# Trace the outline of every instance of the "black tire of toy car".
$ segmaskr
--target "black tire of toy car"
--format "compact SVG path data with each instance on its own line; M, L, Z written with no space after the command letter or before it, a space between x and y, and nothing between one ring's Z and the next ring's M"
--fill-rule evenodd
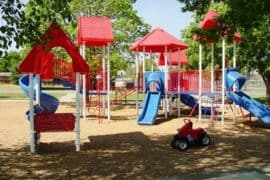
M176 149L177 148L176 145L176 139L175 138L170 142L172 143L170 143L172 148Z
M210 144L211 140L207 133L203 133L200 137L200 145L202 146L206 146ZM204 138L208 138L208 139L207 143L204 142Z
M185 151L189 148L189 144L187 139L185 138L181 138L177 141L179 141L176 145L178 150L181 151ZM180 145L182 145L185 144L185 146L184 147Z

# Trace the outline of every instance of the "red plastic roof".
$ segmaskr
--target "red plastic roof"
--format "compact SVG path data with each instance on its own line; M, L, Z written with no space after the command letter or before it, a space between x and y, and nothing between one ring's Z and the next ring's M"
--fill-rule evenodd
M91 46L105 46L113 42L113 35L111 19L106 17L79 17L78 28L78 44L81 45L86 44L84 45Z
M200 28L203 29L213 29L217 27L218 25L216 20L220 15L220 14L212 10L209 10L206 14L203 20L200 24Z
M242 39L241 35L237 32L235 32L234 35L233 39L235 42L239 42L243 40Z
M53 79L53 64L54 54L52 53L45 53L47 54L43 54L42 60L41 73L38 74L41 74L41 78L44 79Z
M207 44L211 44L214 42L212 40L205 38L207 37L202 37L197 34L194 34L193 36L193 40L200 42L202 42Z
M188 64L188 60L185 53L185 50L181 50L183 51L172 52L174 53L169 53L165 54L166 56L167 54L168 60L168 65L177 66L178 66L180 62L180 65L184 65ZM158 61L158 65L161 66L165 65L165 61L164 57L164 53L160 53L160 55Z
M37 73L35 72L40 71L41 67L37 67L38 64L40 64L35 62L39 62L39 57L41 57L43 52L43 48L39 45L35 45L28 54L22 62L20 63L19 68L19 72L22 73Z
M160 28L157 28L155 29L146 35L141 39L133 44L129 49L133 51L148 52L165 52L165 47L167 47L167 51L176 51L185 49L189 46L183 42L177 39L171 35L167 32Z
M72 63L74 72L89 72L89 67L88 65L79 53L78 50L73 43L68 37L65 33L61 28L57 26L51 25L47 30L45 34L49 36L50 37L50 41L46 44L45 48L47 51L53 48L54 47L61 47L65 49L72 59Z
M47 54L52 48L57 47L61 47L65 49L72 59L72 63L74 72L89 72L89 67L79 53L77 49L70 39L67 36L61 28L52 24L51 24L44 34L41 38L42 39L44 43L44 47L43 47L39 45L34 46L33 48L19 66L19 72L24 73L41 73L41 67L43 67L41 59L43 58L44 54Z

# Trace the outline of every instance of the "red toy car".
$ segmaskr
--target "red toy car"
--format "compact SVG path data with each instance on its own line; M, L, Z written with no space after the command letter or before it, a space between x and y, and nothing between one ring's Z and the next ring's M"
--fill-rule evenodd
M171 143L171 146L176 149L179 149L180 151L184 151L188 149L191 144L198 143L203 146L206 146L210 144L210 138L207 134L205 130L202 128L200 128L192 129L193 123L188 119L184 119L185 124L184 125L183 127L177 129L178 132L174 137Z

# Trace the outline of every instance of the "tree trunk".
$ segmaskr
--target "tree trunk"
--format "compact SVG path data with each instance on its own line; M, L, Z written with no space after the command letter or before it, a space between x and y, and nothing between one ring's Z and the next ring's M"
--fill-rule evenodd
M266 88L266 102L269 106L270 104L270 76L268 75L264 75L266 74L262 75L262 80L263 78Z
M270 86L268 86L270 85L266 86L266 102L269 106L270 104ZM268 82L269 84L270 82L270 78Z

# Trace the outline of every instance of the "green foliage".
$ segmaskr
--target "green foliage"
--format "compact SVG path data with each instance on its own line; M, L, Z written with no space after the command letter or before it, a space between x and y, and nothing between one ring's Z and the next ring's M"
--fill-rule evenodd
M209 10L215 10L213 11L220 13L218 14L224 15L230 11L231 10L229 5L222 1L221 2L215 3L211 3L209 6Z
M195 29L197 29L198 23L192 22L187 28L182 31L183 38L184 42L188 44L188 49L186 50L186 54L188 58L189 62L189 65L188 63L187 68L192 69L198 69L198 61L199 57L198 56L198 51L199 45L195 40L194 42L193 37Z
M10 59L5 57L8 55L6 54L5 56L0 59L0 72L9 72L10 63Z
M193 39L194 34L199 25L198 23L192 22L187 28L182 31L183 37L184 42L188 44L188 49L186 50L186 54L188 58L189 62L189 63L186 67L189 69L198 69L199 63L199 43ZM203 50L202 53L203 53L202 58L203 65L203 69L210 69L211 57L211 46L212 45L203 43L203 47L202 45ZM221 67L221 63L220 58L221 60L221 54L217 52L221 52L221 44L219 43L215 43L214 46L215 51L214 56L215 60L216 68L220 68Z
M18 72L18 66L21 60L21 56L18 52L12 51L7 53L1 58L0 63L0 67L2 72L11 72L11 81L16 84L17 83L20 76Z
M44 31L50 23L54 22L63 25L68 23L68 27L73 27L74 30L76 26L75 20L72 15L69 4L70 4L71 0L60 0L62 1L54 0L29 0L25 6L18 0L3 0L0 4L1 15L1 19L3 19L3 23L1 23L0 30L0 54L7 51L8 48L11 47L11 43L15 41L17 48L22 47L28 44L32 45L39 42L40 35L44 33ZM68 28L64 30L70 30Z
M0 64L0 72L10 72L10 66L14 64L18 64L18 61L22 60L21 59L21 57L19 53L14 51L10 51L12 52L7 52L9 53L5 54L5 56L1 57Z
M112 53L111 56L110 60L111 64L110 63L111 69L111 79L114 80L117 76L117 72L120 70L127 70L127 68L130 64L123 58L119 52L116 51Z
M233 34L236 30L243 34L253 28L259 25L262 19L266 15L270 15L270 8L266 8L270 6L270 0L255 0L251 1L241 0L217 0L213 1L207 0L196 0L192 1L184 0L179 0L177 1L182 2L186 5L181 9L184 11L190 11L195 12L196 19L200 21L203 17L206 12L210 9L214 10L220 13L221 17L216 20L220 23L220 27L212 31L202 31L198 29L198 34L203 35L215 41L217 41L221 35L226 34L230 37L226 38L230 41L232 41Z
M153 65L153 71L159 70L158 69L157 64L155 62L153 58L152 59L148 58L146 58L145 61L145 70L147 71L151 71Z
M197 21L202 20L203 16L209 9L214 9L222 15L218 20L219 24L223 24L220 28L216 29L212 32L210 31L206 32L198 31L204 33L205 36L215 40L215 42L220 39L220 35L225 33L230 35L227 41L230 42L232 39L232 35L234 31L240 32L243 40L238 46L238 67L243 68L249 71L254 70L258 71L262 77L266 85L267 91L268 102L270 102L270 48L270 40L269 42L270 34L270 0L255 0L251 1L243 0L216 0L213 2L209 0L196 0L192 1L186 0L178 0L179 2L183 2L185 5L182 10L187 11L191 11L196 13L195 17ZM231 47L227 52L232 54L232 49ZM191 52L193 48L192 44L188 51ZM188 34L184 37L189 38ZM196 29L191 32L196 32ZM184 30L187 31L192 31L190 30Z
M73 23L69 4L72 0L63 0L59 1L55 0L29 0L26 5L24 12L25 12L24 21L23 34L25 35L25 39L21 39L20 44L21 46L25 43L29 43L31 44L36 43L39 39L40 35L42 35L48 26L53 22L65 28L68 27L73 26L75 29L76 25L76 24ZM31 32L32 36L29 36ZM69 26L65 26L63 25L68 25Z
M20 0L1 0L0 7L0 53L0 57L4 55L4 53L9 48L7 47L11 47L13 39L17 37L18 36L20 32L21 26L20 20L23 16L22 8L23 6Z
M56 57L60 59L65 60L68 62L71 62L72 61L70 56L69 55L66 51L64 51L66 50L61 47L56 47L51 50L53 53L54 53Z
M247 66L248 69L257 69L260 74L264 75L268 74L269 69L270 65L270 42L269 40L270 36L269 31L270 33L270 16L264 16L261 21L261 23L256 26L257 27L249 30L250 31L245 31L245 34L243 34L244 41L240 44L241 46L240 52L243 58L241 62L242 67L243 66Z
M83 14L89 16L107 16L111 18L113 23L114 42L111 46L111 58L112 65L111 69L114 79L117 71L121 69L132 69L132 64L128 62L133 60L132 54L128 51L128 47L136 40L147 33L151 29L148 24L144 23L132 6L135 0L60 0L27 0L24 9L22 3L18 0L2 0L0 6L1 14L4 24L1 19L0 34L0 56L2 52L6 52L12 41L16 42L18 48L27 47L31 47L36 43L40 43L39 38L44 32L49 25L53 22L60 25L70 36L73 41L76 41L78 15ZM15 74L17 70L13 64L5 65L6 61L2 61L0 67L4 70L14 71L14 79L16 80L17 76ZM55 48L52 50L58 58L67 59L71 58L60 48ZM92 51L86 50L86 59L91 59L91 56L101 55L101 50L93 49L90 50ZM90 62L91 69L96 70L97 63ZM3 68L10 66L11 69Z
M136 69L135 64L131 62L129 62L127 67L126 70L126 77L133 78L131 79L135 80L135 75L136 71L135 73Z

